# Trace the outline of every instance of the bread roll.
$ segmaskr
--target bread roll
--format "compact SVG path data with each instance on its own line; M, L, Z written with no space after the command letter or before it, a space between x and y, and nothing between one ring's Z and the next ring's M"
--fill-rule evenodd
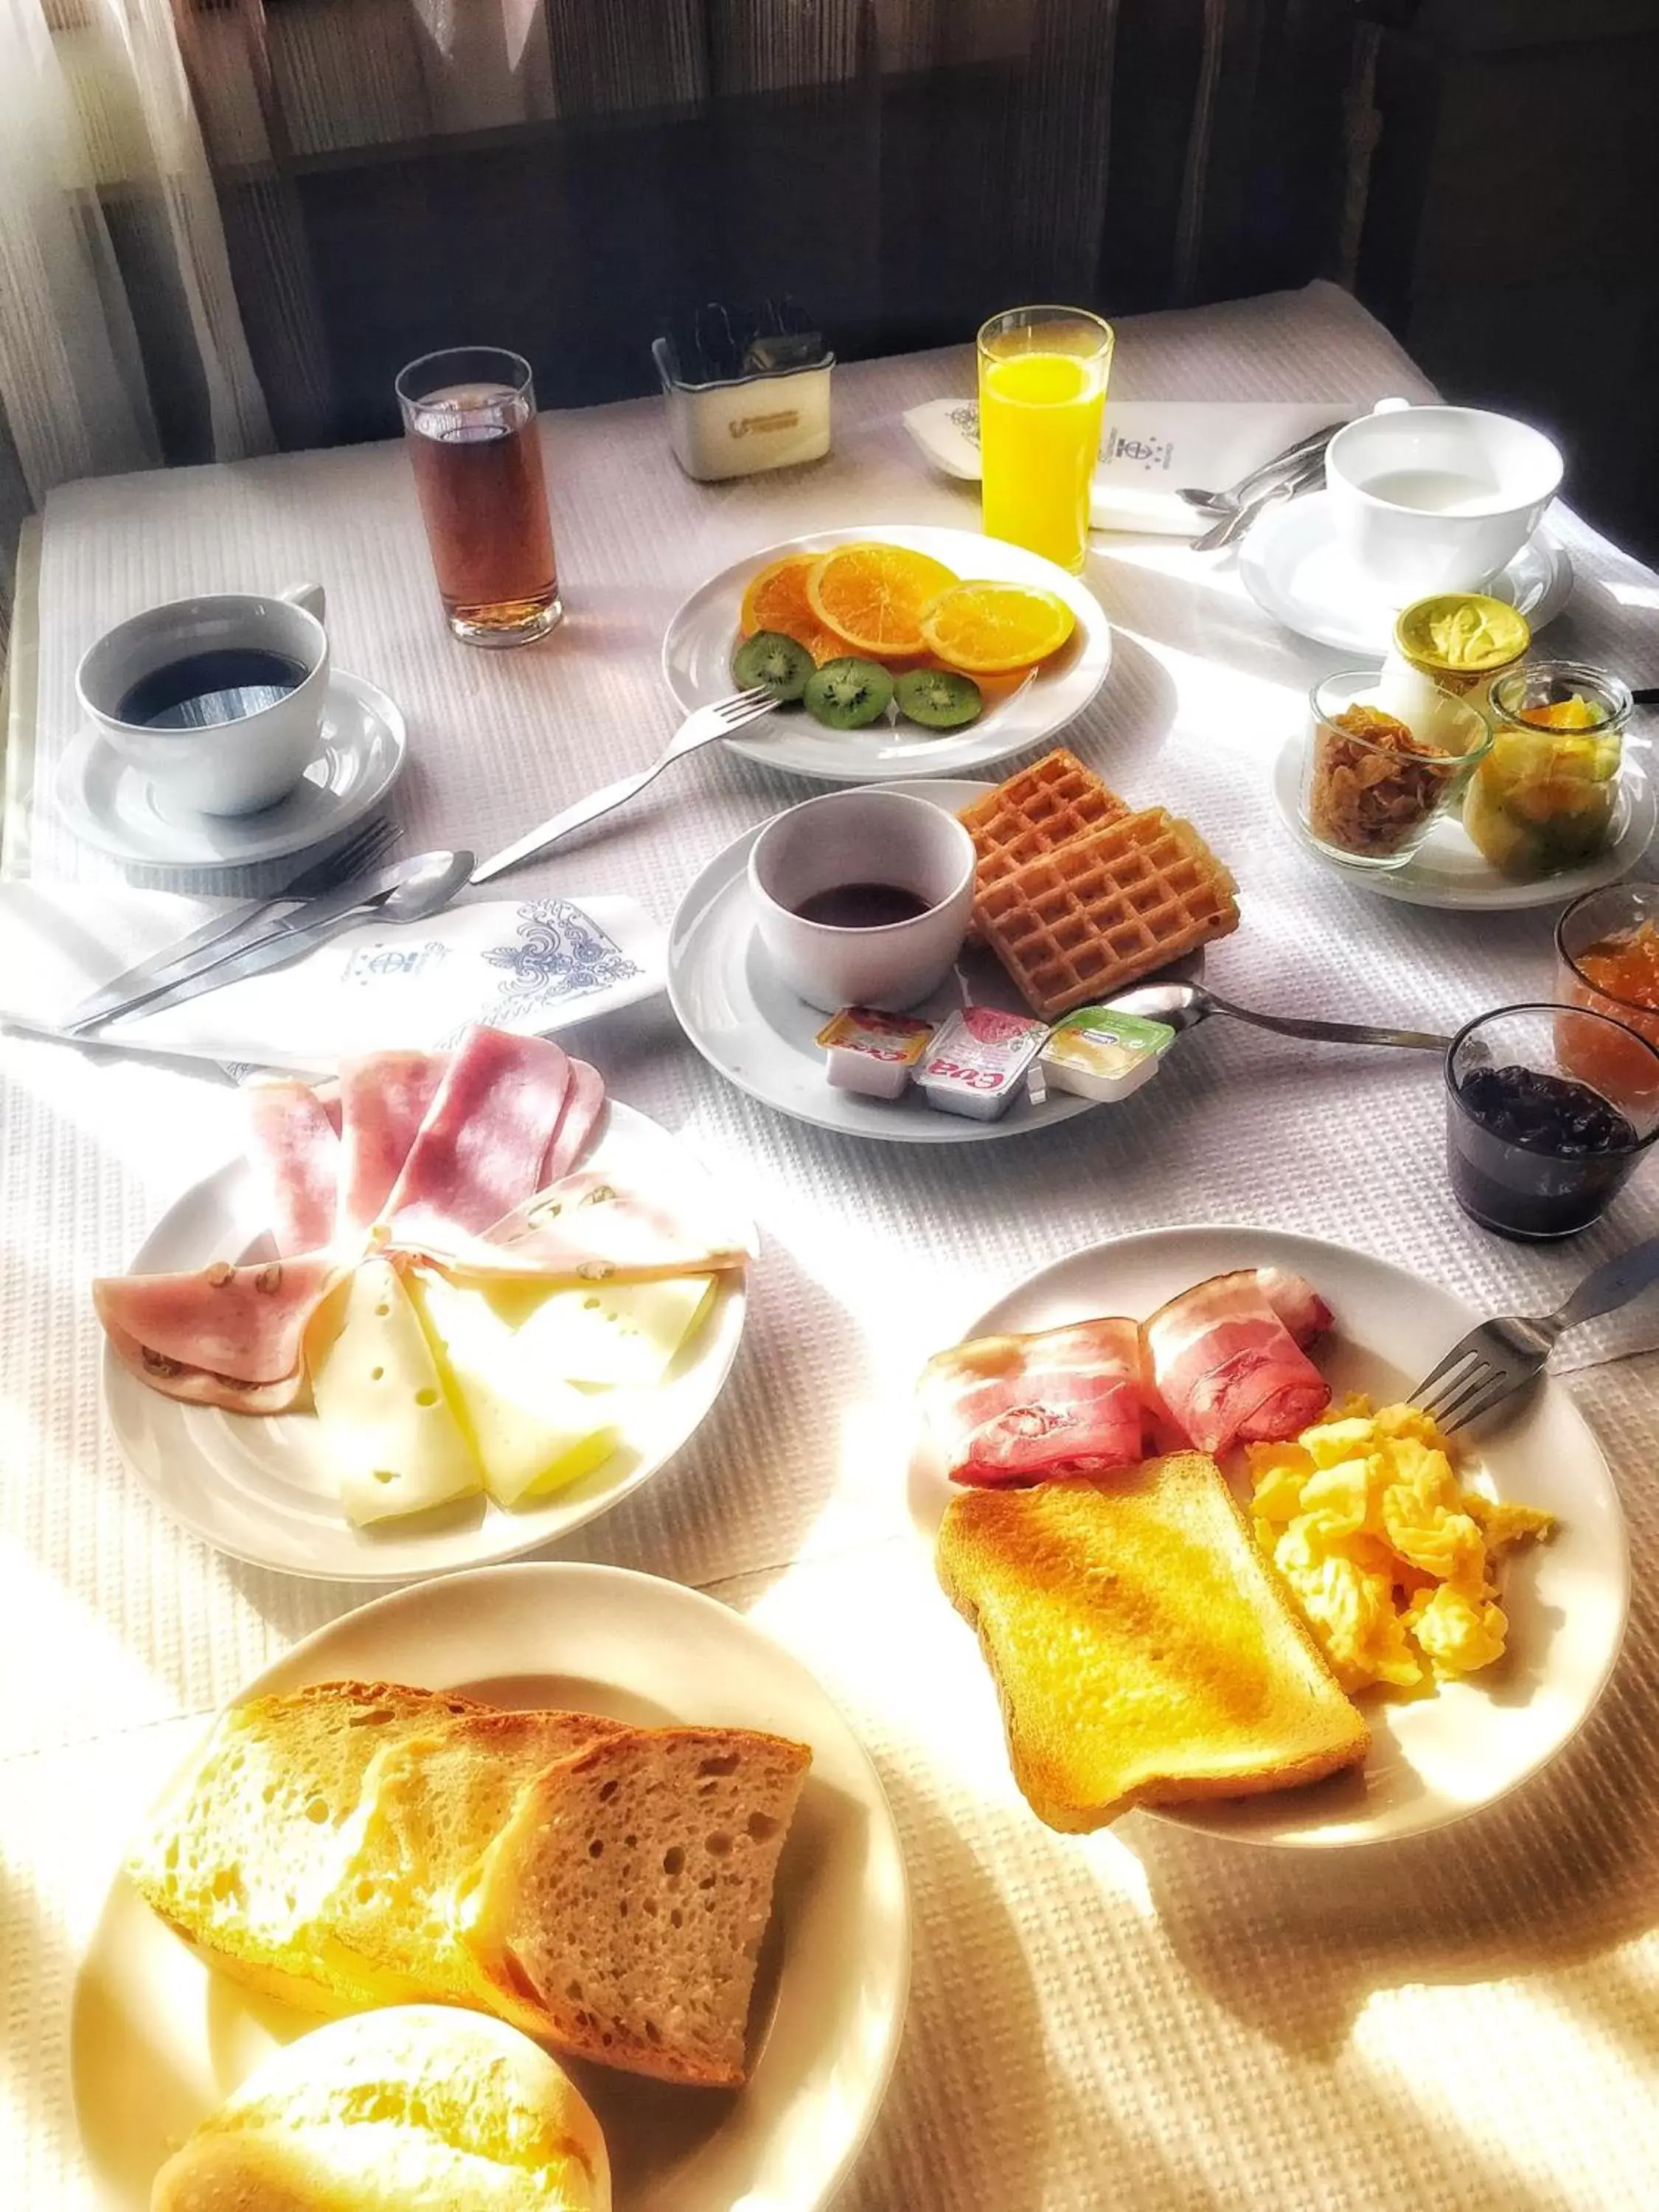
M336 2021L274 2053L160 2171L152 2187L151 2212L611 2212L611 2182L604 2139L591 2111L555 2061L514 2027L481 2014L443 2006L405 2006Z

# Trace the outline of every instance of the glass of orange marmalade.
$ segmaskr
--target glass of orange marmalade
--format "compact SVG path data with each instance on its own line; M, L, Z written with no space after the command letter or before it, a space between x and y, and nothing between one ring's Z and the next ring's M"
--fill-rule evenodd
M1603 1015L1659 1049L1659 884L1629 881L1587 892L1565 909L1555 931L1559 1000ZM1613 1099L1638 1096L1649 1077L1646 1054L1621 1042L1621 1032L1595 1024L1577 1024L1571 1037L1562 1037L1563 1056L1573 1055L1572 1073Z

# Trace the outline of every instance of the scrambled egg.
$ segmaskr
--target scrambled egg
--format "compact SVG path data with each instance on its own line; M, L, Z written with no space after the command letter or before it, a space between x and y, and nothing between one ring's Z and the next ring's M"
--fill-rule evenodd
M1379 1682L1409 1690L1488 1666L1504 1652L1508 1625L1492 1583L1497 1553L1509 1547L1552 1532L1553 1516L1524 1505L1492 1501L1460 1486L1445 1442L1425 1412L1404 1404L1374 1411L1368 1398L1354 1398L1293 1443L1251 1446L1252 1507L1258 1539L1286 1581L1342 1686L1349 1692Z

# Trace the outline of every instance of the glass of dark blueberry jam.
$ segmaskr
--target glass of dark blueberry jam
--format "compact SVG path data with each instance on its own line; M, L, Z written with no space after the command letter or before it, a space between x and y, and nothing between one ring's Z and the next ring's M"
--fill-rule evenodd
M1574 1235L1598 1218L1645 1155L1659 1129L1659 1052L1622 1024L1582 1008L1534 1004L1502 1008L1470 1022L1455 1036L1446 1058L1449 1171L1457 1202L1479 1224L1509 1237L1541 1239ZM1617 1104L1586 1078L1611 1058L1620 1070Z

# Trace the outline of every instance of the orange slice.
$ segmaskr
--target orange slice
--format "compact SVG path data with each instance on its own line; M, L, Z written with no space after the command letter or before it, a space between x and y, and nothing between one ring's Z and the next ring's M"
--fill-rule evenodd
M922 650L921 617L930 604L957 582L954 574L941 562L908 549L872 541L843 545L821 556L806 580L807 598L819 623L847 641L849 650L877 659L913 654Z
M807 628L797 634L797 640L810 653L817 665L822 666L830 660L848 656L854 649L848 640L814 622Z
M778 632L806 645L820 624L806 598L806 579L820 556L813 552L788 554L765 567L752 578L744 592L740 614L740 631L744 637L762 629Z
M1027 668L1057 651L1071 636L1076 618L1066 601L1047 590L992 581L966 581L941 594L926 611L921 630L929 648L951 667L973 674L994 674Z

